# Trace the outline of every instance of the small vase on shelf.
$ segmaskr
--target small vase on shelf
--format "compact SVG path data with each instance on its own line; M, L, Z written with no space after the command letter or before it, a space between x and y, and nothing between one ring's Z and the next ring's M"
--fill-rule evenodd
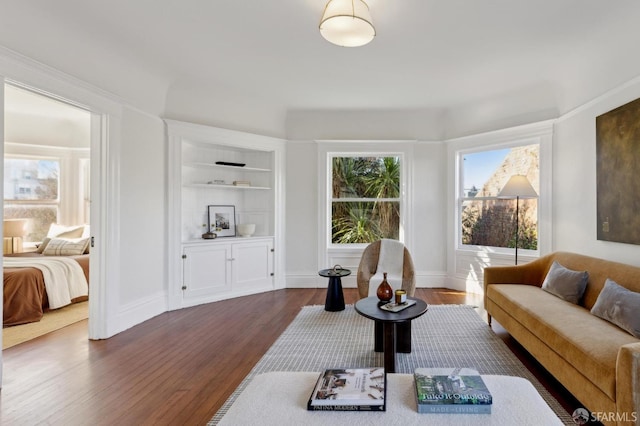
M376 292L378 299L382 302L389 302L392 298L393 292L392 288L387 281L387 274L385 271L383 274L383 280L378 287Z

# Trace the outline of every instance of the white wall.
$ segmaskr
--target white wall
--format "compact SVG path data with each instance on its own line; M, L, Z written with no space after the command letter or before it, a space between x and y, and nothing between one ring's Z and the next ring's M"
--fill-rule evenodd
M7 112L5 118L7 125L5 136L5 141L14 143L40 145L47 146L57 146L69 148L87 148L90 138L89 113L83 124L76 121L64 121L57 118L41 117L43 116L35 117L31 115L11 112ZM34 127L34 119L38 121Z
M92 283L91 317L89 325L93 337L105 338L131 327L166 310L166 206L165 191L166 149L163 123L156 115L144 113L126 104L124 100L57 71L7 51L0 50L0 74L11 80L39 89L85 106L99 115L104 114L107 118L101 131L105 137L105 144L100 147L100 164L91 164L102 176L101 194L92 193L93 200L101 209L102 229L91 229L98 245L92 253L92 266L99 258L100 276L104 286Z
M357 147L361 150L381 150L378 140L396 140L412 152L409 182L412 202L409 206L408 218L410 226L407 241L413 257L418 286L429 287L443 286L446 278L445 204L446 186L446 150L443 142L425 142L425 137L439 134L438 116L427 112L414 113L391 111L313 112L291 112L287 119L287 132L289 141L287 148L286 192L287 196L286 215L286 274L288 287L323 287L327 285L326 278L318 277L318 271L333 265L320 264L322 243L318 227L322 206L319 201L319 164L317 140L324 139L358 140ZM359 254L345 253L341 265L352 270L352 275L342 279L343 287L354 287ZM361 141L371 139L371 145ZM393 150L390 145L383 148Z
M636 245L601 241L597 241L596 196L596 134L595 117L640 97L640 77L628 82L560 118L555 125L553 148L553 220L554 224L553 241L554 250L571 251L640 266L640 245Z
M130 309L132 304L160 303L164 298L166 269L166 246L165 242L166 216L165 176L166 154L166 146L163 121L158 118L143 114L125 107L122 122L122 140L120 170L120 195L121 209L120 216L121 230L119 239L121 276L119 300L121 307Z
M443 140L443 116L441 110L353 110L337 111L288 111L286 121L286 135L288 140L344 140L348 139L355 140Z
M317 145L312 141L289 141L286 150L286 169L285 184L286 202L285 215L287 219L285 225L285 242L286 248L285 271L287 284L295 282L297 286L314 286L317 280L318 264L318 241L317 232L319 213L317 190L318 185L317 160Z

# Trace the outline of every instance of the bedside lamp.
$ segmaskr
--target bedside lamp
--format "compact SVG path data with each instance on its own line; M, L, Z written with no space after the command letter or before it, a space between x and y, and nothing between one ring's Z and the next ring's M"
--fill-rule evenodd
M5 219L3 222L3 254L19 253L23 251L23 238L27 233L27 227L28 219Z

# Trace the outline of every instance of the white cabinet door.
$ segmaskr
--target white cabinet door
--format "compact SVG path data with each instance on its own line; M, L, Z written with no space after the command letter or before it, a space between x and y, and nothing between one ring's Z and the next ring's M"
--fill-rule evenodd
M201 299L214 294L231 291L231 276L232 252L230 244L214 244L210 245L185 246L183 250L183 296L184 300L190 300Z
M233 291L243 293L258 290L273 289L274 278L273 277L273 240L259 240L233 244L232 248L233 282Z

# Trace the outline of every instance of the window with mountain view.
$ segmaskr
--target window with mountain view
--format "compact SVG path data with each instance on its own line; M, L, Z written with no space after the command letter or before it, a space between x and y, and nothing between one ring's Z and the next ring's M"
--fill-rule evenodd
M400 232L401 186L401 164L399 156L336 156L331 158L331 244L346 244L369 243L382 238L398 239Z
M465 246L487 246L503 248L514 248L516 239L516 199L498 199L497 195L512 175L518 174L526 176L539 195L539 143L530 145L509 147L501 149L467 152L460 156L460 165L459 224L460 245ZM520 199L519 204L519 219L518 248L523 249L538 250L538 199Z

